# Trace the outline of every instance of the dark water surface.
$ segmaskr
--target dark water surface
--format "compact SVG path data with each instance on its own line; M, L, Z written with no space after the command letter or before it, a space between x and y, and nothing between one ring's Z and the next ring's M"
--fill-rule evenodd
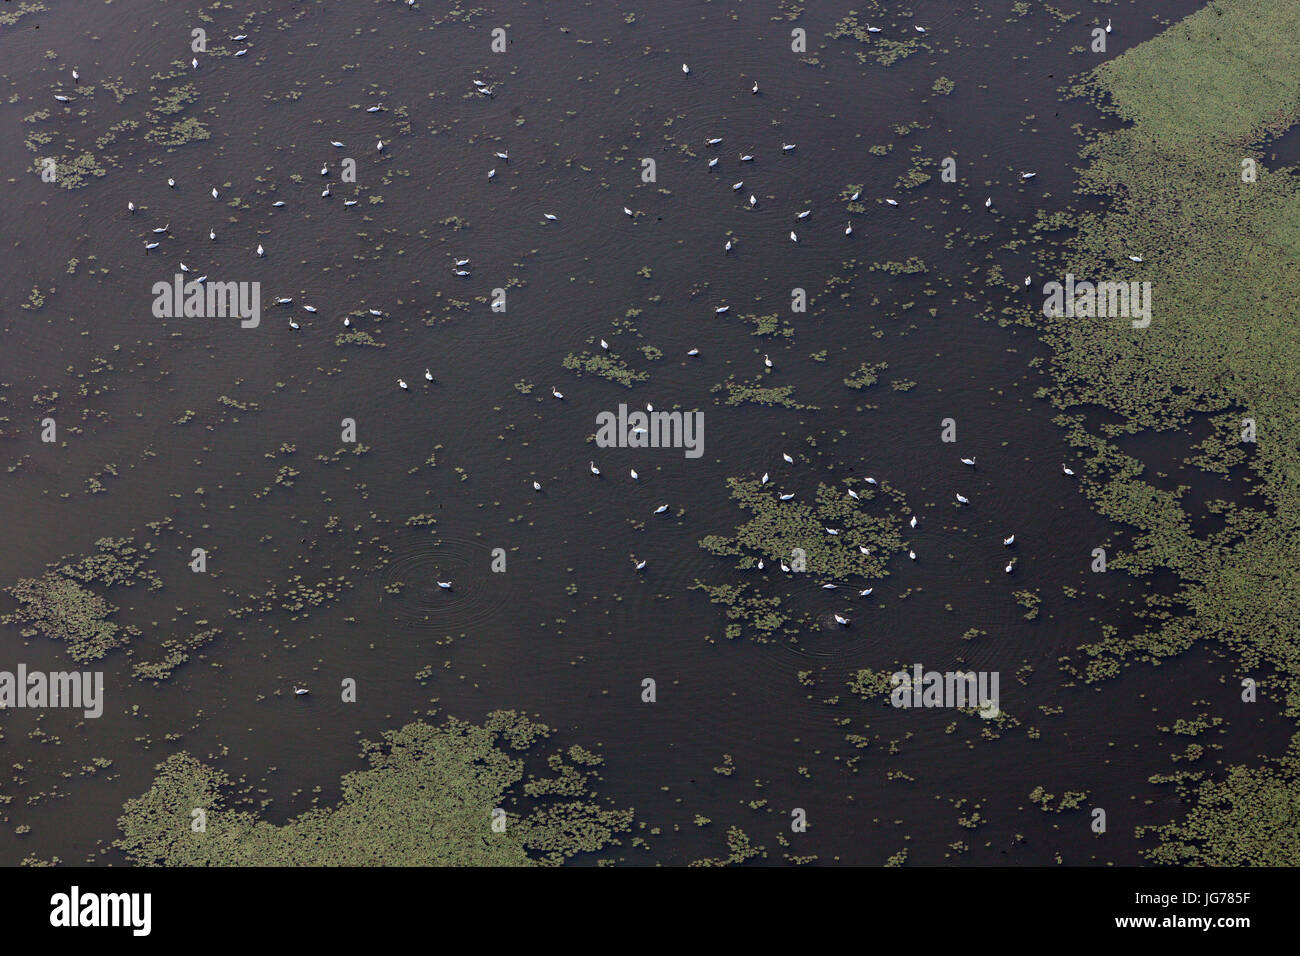
M1032 333L979 318L1018 300L1016 291L984 284L994 262L1016 283L1041 269L1030 248L1005 249L1036 216L1068 205L1082 129L1097 129L1097 113L1059 88L1101 57L1075 53L1096 17L1121 20L1108 56L1151 37L1197 3L1057 4L1076 18L1063 24L1040 7L1014 19L1011 3L924 3L860 15L898 38L925 24L927 47L888 68L855 59L856 41L825 36L853 5L752 3L566 4L519 2L439 24L445 4L240 2L219 9L140 0L49 4L0 31L4 103L0 378L5 398L0 475L0 584L39 574L47 563L172 518L155 561L164 589L108 592L147 644L217 625L224 635L158 687L132 680L124 652L106 657L107 713L83 725L63 712L6 714L0 859L124 860L108 846L123 801L147 789L155 763L183 748L263 787L273 822L337 796L339 775L358 767L358 742L436 709L474 722L498 707L524 710L606 757L599 793L661 831L624 861L678 863L721 852L724 827L738 824L769 852L875 865L907 846L911 863L1138 863L1134 826L1168 820L1178 807L1146 778L1175 770L1165 726L1221 692L1225 665L1199 652L1092 687L1064 686L1056 663L1109 625L1131 630L1142 589L1123 574L1089 572L1092 548L1123 549L1124 532L1098 517L1059 469L1072 456L1030 362L1046 354ZM869 600L812 579L764 577L792 610L828 623L786 643L723 639L724 613L691 584L754 580L696 545L745 521L724 480L767 472L780 488L809 498L818 483L871 474L902 492L922 523ZM1021 725L990 742L977 719L862 702L845 685L857 670L914 663L1001 672L1003 706ZM182 263L213 278L263 283L263 324L152 317L150 288ZM705 453L594 447L595 414L623 403L705 411ZM142 126L116 143L106 175L75 191L41 183L24 140L36 127L83 143L132 117ZM210 138L168 151L144 140L151 91L191 82ZM346 578L338 599L311 611L235 618L228 612L295 579ZM1278 750L1285 723L1228 708L1222 761ZM650 379L629 389L561 366L602 337ZM729 377L787 386L812 410L722 405L712 388ZM1110 816L1101 840L1082 814L1042 813L1027 797L1036 788L1083 791ZM56 643L3 629L3 666L68 667ZM138 93L58 106L75 64L87 84L118 76ZM895 188L913 157L958 159L959 182ZM374 308L352 320L385 348L335 345L344 314ZM754 337L743 314L779 314L794 338ZM861 393L841 384L861 363L888 362L879 384ZM346 417L369 452L329 463ZM893 278L870 263L923 258L927 273ZM210 50L190 72L189 30L207 28ZM789 52L793 26L808 30L811 64ZM862 182L865 213L847 213L840 191ZM1038 592L1040 617L1028 622L1012 591ZM37 423L51 414L64 441L42 445ZM338 703L330 688L355 677L359 702ZM1017 569L1007 576L1001 536L1015 531ZM86 494L86 479L113 463L104 494ZM188 571L192 547L210 551L210 574ZM509 52L490 54L490 29L507 26ZM794 287L808 290L808 314L789 314ZM338 181L342 157L357 159L357 184ZM485 298L508 286L507 313L492 313ZM793 807L808 811L809 832L789 833ZM283 463L301 472L290 489L273 485ZM656 160L657 183L640 183L640 158ZM939 442L945 417L958 420L958 443ZM94 756L113 759L109 772L78 773ZM956 821L976 806L987 823L969 830ZM658 682L658 703L640 702L644 677ZM170 233L146 256L152 227L170 223ZM496 547L508 552L507 573L489 571ZM1166 470L1178 475L1181 444L1171 441ZM22 309L34 286L46 292L42 309ZM469 257L471 277L456 278L452 260ZM874 739L855 751L846 732Z

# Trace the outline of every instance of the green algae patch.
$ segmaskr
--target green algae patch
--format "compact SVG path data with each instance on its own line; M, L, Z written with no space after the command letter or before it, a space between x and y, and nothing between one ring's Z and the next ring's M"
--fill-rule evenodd
M561 774L548 787L526 774L523 761L503 749L530 745L546 734L548 729L511 712L494 712L483 727L452 719L438 725L417 720L362 746L370 768L343 776L341 797L336 806L313 808L278 827L257 817L229 776L182 751L163 762L149 791L125 804L118 825L122 835L114 845L141 866L521 866L559 864L581 852L594 852L618 843L617 836L631 829L632 813L598 806L585 792L590 772L553 758L549 766ZM521 783L538 797L562 796L563 800L531 800L538 805L523 815L503 811L504 804L519 796ZM203 827L196 832L194 810L203 810Z
M617 353L595 353L586 350L580 354L569 353L562 361L563 368L579 375L594 375L630 388L637 382L646 381L649 377L648 373L631 368Z

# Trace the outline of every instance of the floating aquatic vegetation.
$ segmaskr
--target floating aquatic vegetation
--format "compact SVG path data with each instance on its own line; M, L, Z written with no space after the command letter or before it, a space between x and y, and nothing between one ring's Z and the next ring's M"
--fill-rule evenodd
M6 591L19 603L16 611L0 618L0 622L19 626L24 637L43 635L65 643L68 654L76 661L98 660L113 649L126 645L141 632L132 626L115 624L110 618L118 609L86 585L94 584L106 588L147 583L151 589L161 588L161 581L143 566L153 548L149 543L137 548L130 538L103 538L96 542L97 552L74 562L62 565L34 579L22 579Z
M159 681L168 679L176 668L190 659L190 654L205 646L221 634L221 630L215 627L195 633L187 638L177 640L167 639L160 644L165 655L159 660L134 664L132 670L135 678Z
M1208 6L1161 35L1096 68L1075 90L1128 125L1093 137L1084 147L1079 193L1104 209L1039 222L1041 236L1070 227L1059 272L1083 279L1150 282L1155 302L1145 326L1119 317L1032 316L1053 353L1049 368L1056 384L1040 394L1073 414L1060 418L1072 444L1083 452L1081 488L1101 514L1137 529L1131 550L1110 563L1137 575L1168 568L1180 578L1176 595L1151 601L1150 628L1131 635L1108 630L1065 667L1089 680L1106 679L1128 663L1160 661L1205 640L1225 644L1236 654L1238 674L1258 674L1261 688L1275 678L1288 715L1300 716L1300 673L1294 668L1300 604L1300 440L1300 347L1294 334L1300 293L1300 183L1293 170L1269 170L1258 160L1257 147L1299 122L1300 5L1234 0ZM1295 748L1277 769L1231 767L1224 782L1200 781L1186 820L1147 830L1163 841L1147 858L1162 863L1296 862L1296 833L1278 828L1279 813L1295 813ZM1109 442L1109 436L1187 429L1197 417L1210 417L1215 432L1188 456L1188 463L1220 475L1242 463L1255 474L1262 508L1212 500L1205 509L1220 519L1219 530L1197 536L1185 490L1159 487L1144 464ZM1097 406L1119 417L1104 427L1090 428L1082 412Z
M747 835L740 828L733 826L728 828L726 836L728 856L718 858L705 858L691 862L689 866L700 867L738 865L756 856L764 855L764 847L754 847Z
M594 353L585 351L579 355L569 353L562 361L563 367L579 375L590 374L609 380L630 388L637 382L649 380L648 373L634 369L627 365L617 353Z
M772 406L780 406L793 409L816 410L818 406L799 403L792 398L795 389L794 385L774 386L764 386L760 377L748 382L736 382L732 375L724 382L714 386L709 390L713 393L725 390L727 394L724 401L726 405L758 404Z
M519 785L526 780L524 763L500 748L503 741L518 750L546 734L549 729L511 712L496 712L480 727L451 718L438 725L416 721L362 746L370 768L343 776L341 797L336 806L310 809L278 827L264 821L240 799L229 776L183 752L164 760L149 791L125 804L118 825L122 835L114 844L139 865L275 866L472 865L517 866L560 863L580 853L597 851L618 844L618 835L631 830L632 812L600 807L584 789L567 785L558 789L585 798L550 802L536 778L528 781L540 799L530 812L501 816L504 829L493 827L493 812L519 796ZM206 811L204 831L195 833L191 826L195 807ZM585 782L590 773L568 768Z
M42 12L48 9L45 3L39 2L21 2L16 7L0 10L0 26L11 26L17 23L23 16L31 13Z
M877 383L879 375L888 367L888 363L883 361L870 365L862 363L857 370L843 380L844 384L849 387L861 390L866 389Z

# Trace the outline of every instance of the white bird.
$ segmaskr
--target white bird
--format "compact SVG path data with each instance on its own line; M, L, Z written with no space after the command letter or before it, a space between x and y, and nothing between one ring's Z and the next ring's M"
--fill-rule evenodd
M54 98L59 102L66 103L70 102L70 98L64 95L55 94Z
M609 345L605 339L601 338L598 342L603 350L609 350Z
M917 560L916 556L914 551L910 550L908 552L909 559L913 560L913 561Z
M474 86L479 87L483 87L487 85L484 82L478 79L474 79L472 82Z
M909 527L913 529L917 528L918 520L914 514L910 519L909 523Z
M157 227L152 230L153 234L163 234L169 231L169 223L163 227Z
M286 203L282 200L276 200L272 205L273 207L278 208L283 207Z
M870 596L873 592L875 588L867 588L860 591L859 594L862 597Z
M759 93L759 86L757 81L754 81L751 91L751 93L755 95Z
M786 565L784 561L779 561L779 565L782 571L787 573L791 570L788 565Z
M436 581L438 587L445 590L452 590L452 582L448 581Z
M209 236L210 240L215 241L216 237L214 229L210 229Z
M957 502L962 505L969 504L969 499L957 492L956 497Z
M79 74L78 70L74 67L71 72L72 77L75 81L79 81Z
M300 326L294 319L290 318L289 323L290 328L294 330L299 330Z
M335 140L334 141L330 141L330 145L337 148L344 148L345 144L339 141Z
M690 70L687 64L683 62L682 67L682 72L685 74L689 74Z
M874 486L878 485L877 480L870 476L864 479L866 483L870 484Z
M216 187L214 186L211 191L212 198L215 200L219 198L219 193Z
M839 529L834 529L827 527L823 527L827 534L834 536L839 536Z
M555 398L561 400L564 398L563 394L557 388L553 386L552 389L552 393Z
M852 235L853 230L852 227L851 222L847 222L844 232L845 236Z
M857 492L850 488L847 493L849 497L855 500L860 500Z
M732 185L733 191L738 191L743 187L744 183L743 181L739 181Z
M990 208L992 204L991 197L987 197L984 204L986 208Z
M356 200L345 200L344 205L345 207L349 207L357 205L358 201Z
M765 352L764 359L764 363L767 368L773 368L773 363L769 356Z
M559 219L556 215L549 213L544 213L544 218L549 221L556 221Z
M836 622L840 624L846 626L850 623L848 619L837 613L833 615Z
M724 251L729 253L733 247L733 243L731 239L729 239L725 242Z
M167 181L169 188L175 188L175 180L169 177Z
M797 234L792 230L789 235L791 241L797 243L798 239Z
M241 57L247 54L248 50L245 48L237 51L234 55L236 57Z
M927 28L919 26L914 26L914 29L918 32L924 34L927 32Z
M639 480L639 475L635 469L630 469L630 475L633 480Z
M766 471L762 477L760 483L761 485L765 485L769 479L769 475Z
M146 253L150 250L158 247L159 243L155 241L155 242L148 243L145 245Z
M968 458L964 457L960 459L962 463L966 465L971 467L975 467L976 461L974 457Z
M191 63L192 69L197 69L198 65L197 57L191 59Z
M1014 566L1014 561L1008 563L1005 567L1005 572L1009 574L1012 573Z
M822 589L836 589L838 586L832 583L827 583L822 585Z
M719 315L727 313L729 311L730 305L716 308L714 313Z
M367 108L367 113L376 113L382 111L383 107L380 105L374 105Z
M658 515L666 512L669 508L669 504L663 504L655 509L654 514Z
M811 209L802 211L797 214L796 218L800 220L806 219L810 215Z
M241 34L229 38L234 42L243 41L248 39L248 35Z
M699 352L698 348L693 348L687 351L687 356L698 356Z
M408 385L403 378L398 378L398 384L401 389L406 390L410 387Z
M208 277L207 274L203 274L199 276L193 281L198 283L202 283L206 281Z
M533 480L532 484L536 492L541 492L542 488L541 484L537 481Z
M745 154L740 156L740 162L751 162L755 159L752 154Z
M1063 464L1062 466L1063 472L1066 476L1072 476L1075 474L1073 470Z
M135 210L135 206L132 201L128 201L128 204L127 204L129 212L133 214Z
M425 380L431 382L435 379L430 369L426 367L424 374ZM311 311L315 311L314 309Z
M797 148L797 144L787 144L783 143L781 148L783 152L787 152L792 151Z
M382 152L385 146L385 145L381 139L377 141L377 151Z
M464 270L456 270L454 274L459 277L468 277L472 274L468 271Z
M1015 541L1015 535L1013 534L1003 539L1003 544L1008 547L1013 545Z
M294 686L293 693L299 696L306 695L309 693L308 689L304 687L302 688Z
M332 194L330 185L327 184L321 193L322 198L329 198Z
M589 468L591 472L594 476L600 476L600 471L598 467L594 465L594 461L589 461Z
M708 165L710 169L715 167L719 161L718 157L714 157L709 160Z
M495 168L489 170L488 177L489 181L493 180L496 176L496 172Z
M647 563L646 560L640 560L635 562L635 568L637 571L641 571L645 568Z
M793 464L795 460L787 453L782 452L782 457L786 463Z
M857 201L860 197L861 193L860 190L856 190L849 198L849 201Z
M884 201L888 204L892 206L897 206L899 205L897 201L891 198L888 198Z
M256 253L258 257L264 257L265 254L263 246L259 243Z
M1030 276L1026 276L1024 281L1024 285L1027 287L1032 284L1031 283L1031 278Z
M180 262L179 267L182 272L187 273L190 271L188 266L182 262Z
M720 144L724 139L720 137L710 138L711 139L706 140L706 146L716 146Z
M1022 172L1020 175L1023 181L1025 180L1033 178L1037 175L1036 172Z
M350 328L351 322L349 316L345 316L343 320L343 325L348 328Z
M1136 255L1128 255L1128 258L1135 263L1139 263L1143 262L1143 257Z
M779 495L779 500L784 501L790 500L795 497L794 493L788 493Z
M328 175L328 165L323 164L320 171L320 175L324 176Z
M1107 24L1104 31L1108 34L1112 32L1111 18L1108 18Z
M304 310L310 313L316 314L317 308L313 306L309 305L304 305Z
M499 158L508 163L509 159L508 152L502 151L498 151L494 153L496 157Z
M881 28L869 26L867 26L867 31L870 33L876 33L881 32Z
M870 556L870 548L860 545L859 546L859 551L864 555Z
M755 195L751 194L749 198L749 203L751 208L755 206L757 201Z
M628 216L633 218L634 214L627 206L623 207L623 212Z
M369 314L373 316L380 317L384 316L382 310L375 309L371 308L373 309L368 309Z

